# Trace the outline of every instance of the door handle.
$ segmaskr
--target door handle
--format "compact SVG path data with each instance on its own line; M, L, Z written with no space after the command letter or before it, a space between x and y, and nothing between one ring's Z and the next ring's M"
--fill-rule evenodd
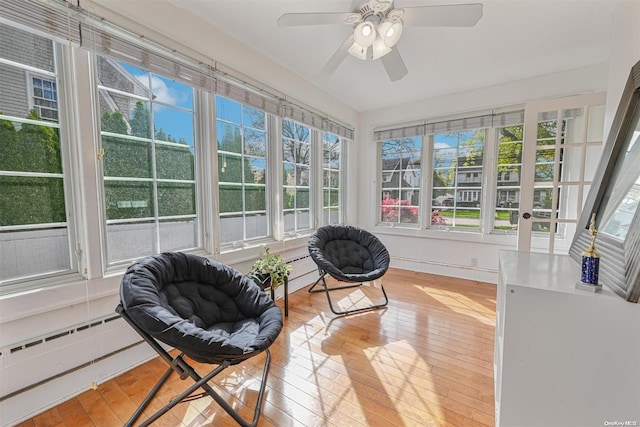
M522 216L524 219L528 219L531 218L531 214L528 212L526 212L522 214Z

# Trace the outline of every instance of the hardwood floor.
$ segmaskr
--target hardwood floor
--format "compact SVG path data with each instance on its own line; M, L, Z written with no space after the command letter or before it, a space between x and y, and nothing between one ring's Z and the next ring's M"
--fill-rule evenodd
M490 284L393 269L384 276L384 283L390 302L386 308L339 318L331 313L324 294L309 294L306 287L290 295L288 316L280 336L271 348L272 357L265 400L259 426L451 426L466 427L494 425L493 369L492 365L495 316L495 286ZM23 423L21 427L60 426L117 426L126 421L165 369L165 362L157 358ZM251 418L264 359L262 354L253 360L228 369L212 384L244 417ZM154 424L161 426L234 426L238 425L211 398L206 397L177 405ZM368 300L379 301L380 289L364 286L359 288L332 292L332 301L339 301L342 308ZM192 383L190 379L183 381L173 374L143 417L150 414ZM193 362L198 372L208 372L208 366Z

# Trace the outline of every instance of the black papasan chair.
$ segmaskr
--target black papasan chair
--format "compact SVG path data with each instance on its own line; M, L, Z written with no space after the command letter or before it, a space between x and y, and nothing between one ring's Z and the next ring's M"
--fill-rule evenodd
M329 293L334 290L356 287L360 286L366 282L373 282L382 277L388 269L390 261L390 257L386 248L378 238L369 232L357 227L346 225L328 225L319 228L310 238L308 242L308 248L311 257L318 266L320 277L309 289L309 293L325 292L331 311L336 314L343 315L384 307L388 304L388 297L380 280L380 286L385 302L347 310L335 310ZM340 286L329 287L325 278L327 274L341 282L349 282L352 284ZM324 289L313 289L321 282Z
M172 372L176 371L182 380L191 377L196 382L139 425L146 426L152 423L178 403L193 398L192 394L200 388L213 399L242 426L256 426L260 414L270 362L269 348L279 334L283 326L283 318L279 307L250 279L235 269L210 259L194 255L177 252L168 252L142 259L130 266L125 274L120 287L121 302L116 310L170 366L125 425L132 425L148 405ZM252 422L245 421L208 383L211 379L228 367L242 362L263 352L267 353ZM198 362L217 365L212 371L201 377L185 360L184 355ZM180 354L173 357L161 346L160 341L178 350Z

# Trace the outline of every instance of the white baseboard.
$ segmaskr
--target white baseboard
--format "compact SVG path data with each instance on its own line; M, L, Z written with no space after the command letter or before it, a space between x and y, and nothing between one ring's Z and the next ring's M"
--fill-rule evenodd
M12 426L43 412L89 389L92 383L100 384L154 358L157 354L145 343L141 343L128 349L96 362L90 365L44 383L0 402L0 426Z
M406 270L415 271L464 279L497 284L497 270L487 269L450 264L446 264L406 258L392 257L391 263L391 267Z

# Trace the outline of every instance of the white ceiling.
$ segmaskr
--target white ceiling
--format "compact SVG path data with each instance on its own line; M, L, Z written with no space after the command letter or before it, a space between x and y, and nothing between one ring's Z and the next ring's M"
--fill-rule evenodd
M278 28L276 21L285 12L351 12L352 0L170 0L172 4L191 13L293 72L359 112L397 105L567 70L608 61L614 0L483 0L483 16L475 27L466 28L406 27L397 46L409 71L402 80L391 83L380 61L361 61L349 55L327 82L319 78L319 72L353 29L347 25L330 25ZM396 8L472 2L444 0L395 0Z

